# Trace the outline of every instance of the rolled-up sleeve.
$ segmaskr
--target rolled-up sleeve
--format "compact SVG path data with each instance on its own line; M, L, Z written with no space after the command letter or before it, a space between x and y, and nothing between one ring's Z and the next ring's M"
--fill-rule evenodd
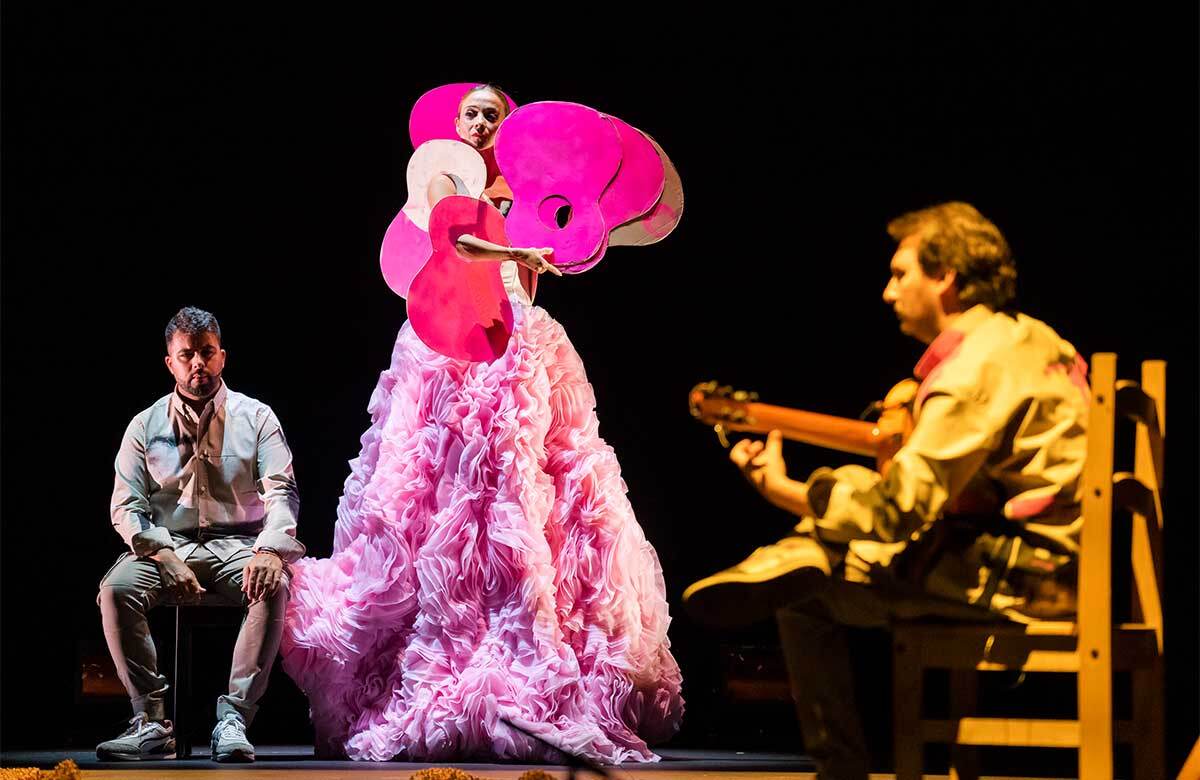
M292 456L276 414L266 408L259 419L257 451L257 486L265 508L263 527L254 544L255 548L270 548L291 563L304 555L306 547L296 539L299 498L292 463Z
M115 472L114 488L110 508L111 521L114 528L133 553L140 557L146 557L163 548L175 548L168 529L155 526L151 518L150 495L150 478L146 464L145 445L145 427L141 418L134 418L126 429L114 466Z
M833 542L868 539L890 542L901 541L934 521L949 501L955 499L984 464L995 445L997 428L988 409L976 399L962 399L949 394L935 394L925 400L917 423L908 440L895 456L885 477L865 467L852 465L834 469L819 469L808 479L809 501L814 513L817 532L823 539Z

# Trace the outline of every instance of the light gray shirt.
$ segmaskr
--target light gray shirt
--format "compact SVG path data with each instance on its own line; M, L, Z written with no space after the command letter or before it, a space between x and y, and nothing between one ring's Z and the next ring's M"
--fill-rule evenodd
M229 389L223 384L198 416L177 392L172 392L136 416L128 426L115 463L115 481L111 507L111 523L135 555L147 556L166 546L174 549L185 560L197 543L203 544L224 560L248 547L273 550L289 563L304 555L305 547L295 538L299 503L290 452L277 417L267 405Z

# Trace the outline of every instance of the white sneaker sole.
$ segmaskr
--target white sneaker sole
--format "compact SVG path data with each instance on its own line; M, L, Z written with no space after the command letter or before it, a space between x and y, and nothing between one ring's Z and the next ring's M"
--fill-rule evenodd
M170 752L156 753L145 753L135 754L104 751L95 751L99 760L106 761L116 761L131 762L138 761L171 760L176 759L177 753L172 745Z
M243 750L234 750L228 753L219 755L214 752L212 756L213 760L220 763L251 763L255 761L255 755L253 751L248 752Z

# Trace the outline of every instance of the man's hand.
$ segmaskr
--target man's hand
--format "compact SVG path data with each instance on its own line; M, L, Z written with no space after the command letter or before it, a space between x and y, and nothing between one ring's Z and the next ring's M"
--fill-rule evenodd
M782 453L782 433L774 429L768 435L766 442L743 439L731 449L730 458L741 470L751 484L772 504L791 513L801 517L811 515L812 511L807 501L807 484L787 478L786 466Z
M187 564L178 557L173 549L167 548L161 548L149 557L157 562L161 578L166 589L176 601L183 603L198 600L201 595L207 591L199 583L194 573Z
M256 552L253 557L246 565L243 570L243 585L242 589L251 603L255 603L272 595L282 582L284 565L282 559L276 554L269 552Z
M742 471L744 475L758 491L770 500L770 492L786 478L786 466L782 454L782 436L779 430L773 430L768 435L766 442L744 439L738 442L730 451L730 458Z

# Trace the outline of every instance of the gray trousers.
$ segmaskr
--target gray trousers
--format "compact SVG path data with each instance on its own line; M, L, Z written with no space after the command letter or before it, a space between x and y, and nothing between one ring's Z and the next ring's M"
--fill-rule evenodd
M98 599L106 641L119 677L131 697L134 713L144 713L153 720L164 720L167 680L158 672L155 646L149 632L146 614L167 596L155 561L125 553L102 580ZM234 649L228 691L217 702L217 719L231 712L239 714L248 725L253 719L280 645L288 596L287 576L271 597L247 607ZM248 604L241 590L243 582L242 570L254 555L250 549L236 551L225 562L202 543L186 555L185 561L203 587L211 593L218 593L234 603Z
M869 764L864 736L856 706L855 689L847 639L847 627L887 629L893 620L935 616L967 621L991 621L1004 619L993 613L930 595L917 589L892 583L869 585L844 580L841 569L827 565L803 568L802 576L808 580L807 597L778 611L776 616L791 687L807 753L815 760L821 780L867 780ZM817 541L809 539L815 559L823 558ZM884 702L890 701L890 692L885 692Z

